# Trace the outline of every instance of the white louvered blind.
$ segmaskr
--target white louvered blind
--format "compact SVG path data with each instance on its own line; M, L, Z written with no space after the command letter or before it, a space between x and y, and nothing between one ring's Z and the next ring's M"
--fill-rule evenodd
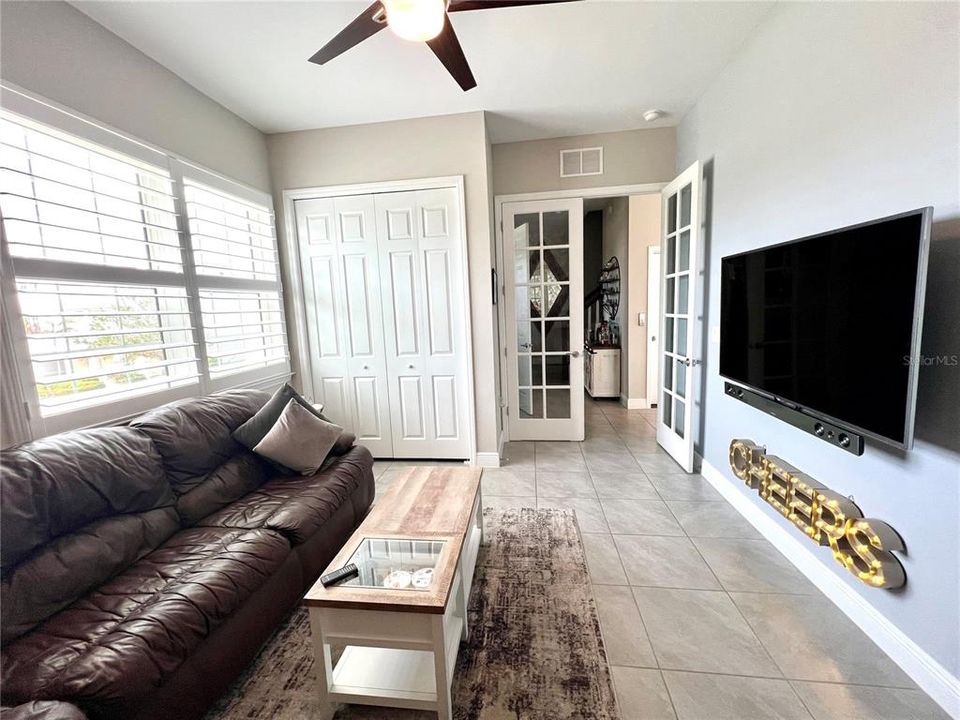
M225 292L201 290L201 303L209 368L212 377L220 377L245 370L285 362L287 358L287 349L280 294L274 291L260 292Z
M270 208L211 188L188 178L184 180L186 204L200 295L207 358L211 377L218 378L249 370L288 362L288 357L273 214Z
M258 280L277 281L279 273L272 213L269 208L258 206L244 200L221 193L187 179L185 183L185 195L197 274Z
M81 404L108 402L116 397L171 388L196 382L199 372L186 291L181 287L156 287L33 281L20 280L17 284L20 307L29 346L40 407L45 411L55 411Z
M172 181L167 171L83 142L41 126L1 118L0 123L0 141L2 149L2 208L10 253L14 256L150 270L182 272L179 234L177 228Z
M9 286L17 295L12 311L23 328L20 374L29 405L41 419L34 432L53 432L127 416L170 400L255 382L271 382L290 373L273 214L267 197L127 139L98 128L90 133L109 148L4 110L0 112L0 202L4 247L14 271ZM184 172L207 178L204 183L182 178Z

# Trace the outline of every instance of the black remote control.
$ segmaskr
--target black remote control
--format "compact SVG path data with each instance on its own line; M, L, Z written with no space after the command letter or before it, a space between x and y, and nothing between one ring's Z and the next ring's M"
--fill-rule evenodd
M359 576L359 570L355 564L348 564L342 568L322 576L320 579L321 584L326 587L336 584L344 580Z

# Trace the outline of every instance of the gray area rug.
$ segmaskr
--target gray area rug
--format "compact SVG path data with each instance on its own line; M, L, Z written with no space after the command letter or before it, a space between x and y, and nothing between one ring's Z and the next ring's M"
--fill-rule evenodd
M566 510L485 510L485 543L479 555L469 609L470 639L460 647L453 690L454 717L458 720L619 720L582 545L574 514ZM298 608L272 637L251 666L208 715L206 720L302 720L319 717L307 611ZM435 720L436 713L350 705L338 708L336 720Z

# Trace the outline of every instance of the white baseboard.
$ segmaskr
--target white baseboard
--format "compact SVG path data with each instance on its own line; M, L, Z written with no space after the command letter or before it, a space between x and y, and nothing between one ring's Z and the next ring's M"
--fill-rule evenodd
M736 483L707 461L703 459L700 473L718 492L780 552L886 653L907 675L952 717L960 720L960 681L884 616L865 599L820 561L809 546L809 542L797 536L789 526L778 523L736 487Z
M476 465L480 467L500 467L500 452L478 452L476 455Z
M624 407L631 410L640 409L649 409L650 405L646 398L629 398L624 395L620 395L620 404Z

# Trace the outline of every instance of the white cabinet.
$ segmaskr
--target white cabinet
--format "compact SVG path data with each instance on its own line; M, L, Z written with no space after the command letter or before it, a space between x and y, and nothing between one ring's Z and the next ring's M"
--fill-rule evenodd
M465 319L468 306L463 275L463 256L457 195L453 189L441 189L294 201L303 281L311 376L316 401L324 403L329 416L357 435L376 457L419 458L470 458L467 343Z
M618 398L620 394L620 358L621 352L619 348L590 348L586 350L585 371L585 386L591 397L613 397Z

